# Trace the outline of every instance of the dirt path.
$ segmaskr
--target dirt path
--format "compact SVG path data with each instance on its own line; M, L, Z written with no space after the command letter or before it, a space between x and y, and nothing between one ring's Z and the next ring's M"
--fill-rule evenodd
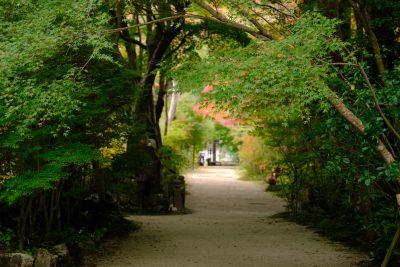
M251 267L280 266L284 267L301 266L356 266L360 260L365 260L366 256L349 250L342 246L325 240L304 227L278 219L271 219L271 215L284 211L282 200L264 191L262 186L255 183L238 180L238 176L234 168L218 167L207 167L187 174L188 190L190 194L187 199L187 206L194 213L185 215L157 216L132 216L131 219L142 224L141 229L133 234L116 247L114 252L109 255L103 255L97 261L96 266L101 267L118 266L129 267L223 267L227 266L236 267Z

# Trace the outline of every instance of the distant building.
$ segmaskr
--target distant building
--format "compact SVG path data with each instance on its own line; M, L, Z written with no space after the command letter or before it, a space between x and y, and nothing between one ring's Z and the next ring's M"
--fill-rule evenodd
M200 165L204 166L205 164L213 166L218 165L234 165L238 164L239 160L237 154L235 153L229 152L227 148L225 146L221 146L219 140L207 144L206 148L199 153L199 165Z

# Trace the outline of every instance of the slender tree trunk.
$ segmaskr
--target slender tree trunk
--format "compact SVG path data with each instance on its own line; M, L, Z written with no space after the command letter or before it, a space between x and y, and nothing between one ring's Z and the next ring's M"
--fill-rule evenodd
M26 227L27 229L27 221L29 214L30 209L32 209L32 203L30 200L27 205L26 200L26 198L21 198L19 201L19 215L17 227L18 245L19 248L22 249L24 248L27 238Z
M377 69L380 76L383 77L385 73L385 68L381 52L381 49L377 38L372 28L370 16L367 11L365 7L365 3L361 1L348 0L350 3L355 13L358 18L358 22L362 24L373 52Z
M46 224L46 232L47 234L51 232L52 227L54 218L54 210L55 194L55 190L52 190L50 194L50 199L48 205L49 214L47 223Z
M43 192L43 194L41 198L41 206L43 210L44 219L45 227L46 233L48 228L49 214L47 205L46 196L46 192Z
M61 231L62 225L61 208L61 198L63 191L63 189L65 181L63 178L59 183L57 196L56 199L55 209L57 222L57 231Z
M357 129L360 133L364 134L365 132L365 128L361 120L350 110L347 107L344 103L333 91L329 98L329 100L331 103L340 114ZM393 163L395 160L394 156L392 154L385 145L379 137L376 137L377 141L377 149L379 153L384 160L387 164Z
M176 81L172 81L172 89L171 102L170 107L168 111L168 125L170 125L173 120L174 119L180 95L176 88Z
M99 197L100 200L104 200L105 196L106 187L105 182L105 178L104 169L101 168L100 163L99 161L94 161L92 162L93 172L93 183L95 192L98 193Z
M216 152L217 146L217 141L214 141L213 144L213 160L214 164L216 164L216 160L217 150Z
M197 146L193 145L192 148L192 168L194 171L195 167L195 154L196 150L195 147Z
M165 107L164 109L165 113L164 130L164 136L166 136L168 132L169 123L168 112L168 100L169 102L168 95L168 91L164 96L165 100L164 98Z

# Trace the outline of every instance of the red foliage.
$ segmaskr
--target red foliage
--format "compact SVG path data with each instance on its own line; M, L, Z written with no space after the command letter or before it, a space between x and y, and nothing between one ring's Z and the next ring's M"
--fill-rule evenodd
M236 124L239 123L239 120L234 118L230 118L229 116L229 112L225 111L216 111L215 106L215 102L212 102L205 106L204 104L198 103L193 107L193 111L199 116L207 117L207 116L212 118L219 123L224 126L231 126ZM213 86L212 85L208 85L203 89L202 93L207 93L213 90Z

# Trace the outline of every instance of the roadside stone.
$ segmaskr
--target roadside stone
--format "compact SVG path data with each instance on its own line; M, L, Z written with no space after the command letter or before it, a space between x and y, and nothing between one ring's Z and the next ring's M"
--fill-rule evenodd
M67 244L61 244L57 245L52 248L52 251L57 258L57 267L66 267L71 266L73 261L67 246L65 245Z
M0 254L0 266L3 267L33 267L33 263L34 261L33 257L27 254L19 253L7 253L3 254Z
M57 267L57 256L50 253L48 250L44 249L38 249L37 253L36 254L34 264L33 266L36 267Z

